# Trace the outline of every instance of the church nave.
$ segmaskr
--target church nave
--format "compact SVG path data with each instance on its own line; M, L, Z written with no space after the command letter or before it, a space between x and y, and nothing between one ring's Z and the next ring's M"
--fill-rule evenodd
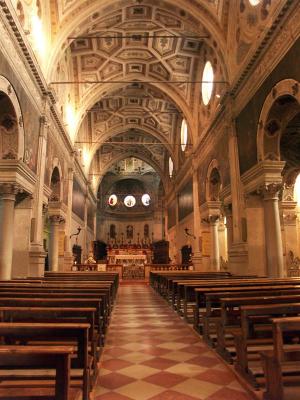
M108 333L100 368L100 375L93 394L95 400L211 400L247 400L251 399L238 382L234 375L230 370L186 323L146 284L128 284L120 286L117 299Z

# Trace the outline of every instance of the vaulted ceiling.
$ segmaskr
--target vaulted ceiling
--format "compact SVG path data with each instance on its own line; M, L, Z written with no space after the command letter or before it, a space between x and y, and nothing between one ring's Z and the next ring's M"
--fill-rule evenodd
M191 131L197 119L198 109L193 109L194 99L197 95L195 80L199 83L205 60L210 59L214 62L217 76L225 74L221 66L222 52L222 39L218 43L207 25L213 27L214 32L220 32L220 23L217 17L218 1L209 1L195 2L201 9L202 20L189 13L188 7L181 8L173 2L140 0L134 1L128 0L104 3L88 15L83 8L81 22L70 30L63 44L65 55L58 60L57 68L52 74L52 84L55 89L57 82L73 82L69 84L57 86L57 91L62 90L73 98L77 112L81 116L74 142L78 150L89 155L84 162L87 171L92 175L101 176L111 165L122 157L134 156L146 161L156 169L159 174L167 176L166 171L167 161L170 156L176 162L180 141L178 135L182 118L187 119ZM62 4L58 11L61 21L65 21L67 27L68 16L73 8L73 19L78 18L74 2L69 1Z

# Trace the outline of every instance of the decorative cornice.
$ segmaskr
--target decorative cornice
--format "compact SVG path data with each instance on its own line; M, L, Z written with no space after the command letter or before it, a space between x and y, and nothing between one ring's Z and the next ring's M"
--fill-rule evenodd
M23 190L31 194L35 193L36 176L23 161L19 160L0 160L0 168L1 182L3 183L16 184L20 186Z
M272 161L266 160L260 162L246 172L241 177L242 184L244 185L244 193L247 194L258 191L260 187L265 185L276 184L282 184L282 178L281 173L284 167L285 163L284 161Z
M210 218L213 217L219 218L221 213L221 202L219 201L208 201L206 202L200 206L200 214L203 219L204 222L210 222Z
M292 5L297 3L299 0L286 0L285 4L282 7L279 13L261 41L255 52L252 56L248 63L237 79L235 85L234 83L231 89L231 95L235 97L240 90L243 86L244 82L248 79L251 72L252 72L259 61L263 53L271 42L275 37L277 33L277 28L280 26L287 14Z

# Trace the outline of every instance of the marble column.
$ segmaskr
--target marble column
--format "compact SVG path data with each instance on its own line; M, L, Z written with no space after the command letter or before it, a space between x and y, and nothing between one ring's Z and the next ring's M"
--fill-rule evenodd
M283 251L279 207L278 200L279 192L282 186L279 184L272 184L264 185L260 190L263 196L264 210L265 235L266 239L267 270L268 277L283 277L284 274Z
M14 225L15 203L16 195L18 191L18 187L14 184L5 184L0 184L0 280L10 280L12 277L12 268L13 246L13 241L14 237L13 232Z
M202 257L202 248L200 248L201 228L201 221L199 203L199 184L197 170L194 169L193 174L193 195L194 217L194 237L195 237L193 249L194 254L192 258L195 270L203 270Z
M227 235L227 251L229 252L232 246L233 242L233 220L232 209L231 205L229 205L224 207L224 211L226 219L226 223Z
M211 234L211 247L212 251L211 256L211 267L213 271L220 271L220 256L219 239L218 230L219 220L219 216L210 216L209 218Z
M61 216L57 215L53 215L49 217L50 225L50 230L49 251L48 255L49 259L49 263L50 271L58 271L59 251L59 226L62 221L62 220Z
M84 220L83 239L83 260L85 260L89 257L88 238L88 226L87 222L88 216L88 194L85 195L84 214Z

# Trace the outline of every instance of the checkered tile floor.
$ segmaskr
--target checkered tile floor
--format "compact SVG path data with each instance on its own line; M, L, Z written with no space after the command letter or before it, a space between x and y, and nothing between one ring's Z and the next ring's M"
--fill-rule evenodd
M185 322L180 319L168 306L165 302L146 285L137 284L123 286L119 288L118 300L114 310L100 367L100 374L93 396L95 400L230 400L251 400L231 372L200 339Z

